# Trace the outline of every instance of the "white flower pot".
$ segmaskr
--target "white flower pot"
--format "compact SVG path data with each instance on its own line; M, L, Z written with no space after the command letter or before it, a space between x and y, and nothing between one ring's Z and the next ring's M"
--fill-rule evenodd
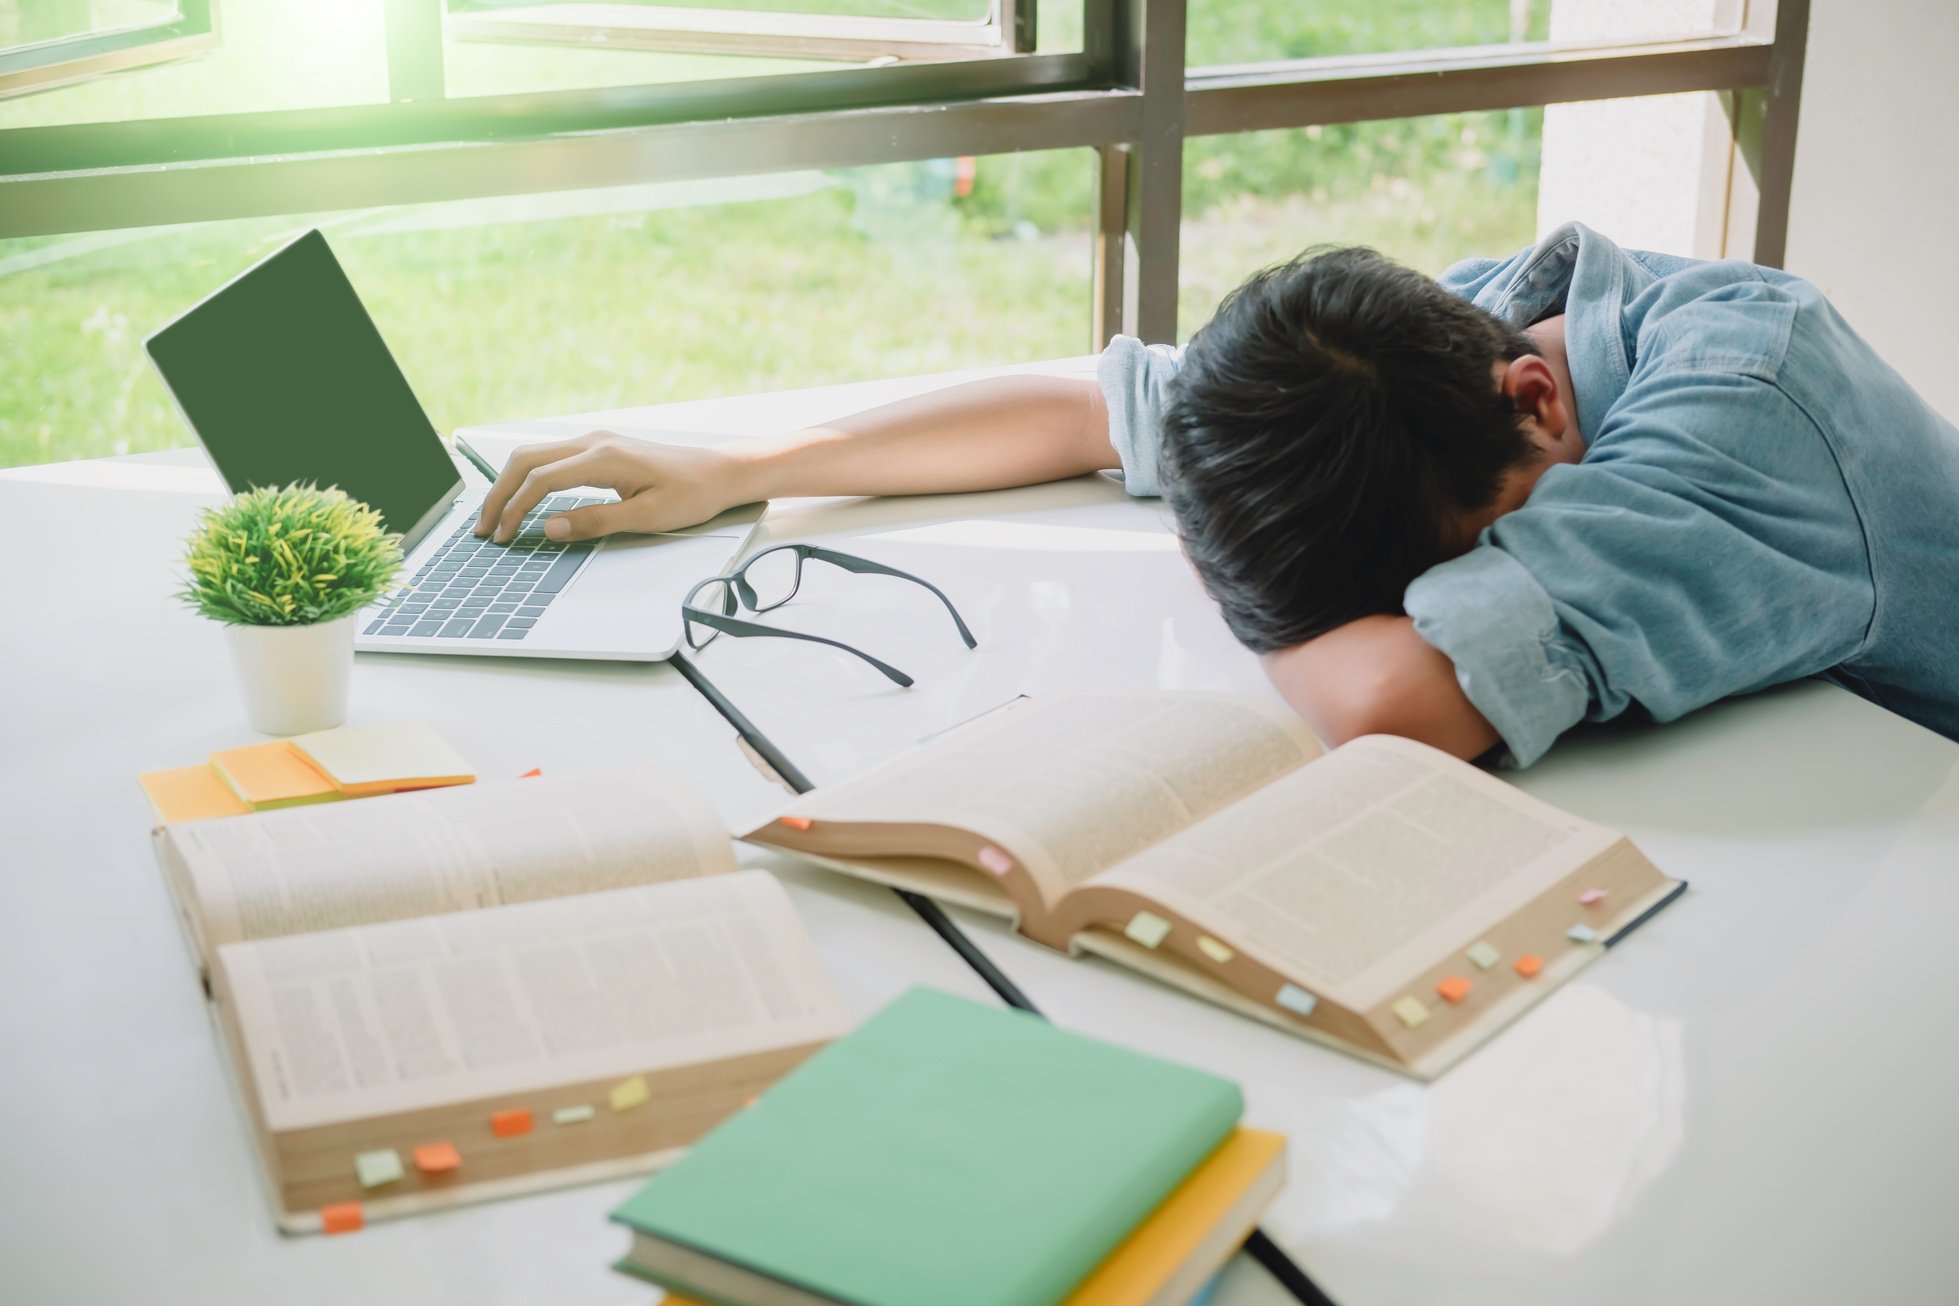
M314 625L288 626L227 625L225 632L243 689L249 720L257 731L272 735L286 736L340 726L346 719L358 613Z

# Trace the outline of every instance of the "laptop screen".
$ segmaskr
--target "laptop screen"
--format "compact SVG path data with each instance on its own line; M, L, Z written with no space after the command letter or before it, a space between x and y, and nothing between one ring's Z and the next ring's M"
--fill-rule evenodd
M407 534L434 524L431 512L459 492L462 479L413 392L320 232L316 229L262 262L147 340L148 353L231 490L304 481L336 487L379 510L390 530Z

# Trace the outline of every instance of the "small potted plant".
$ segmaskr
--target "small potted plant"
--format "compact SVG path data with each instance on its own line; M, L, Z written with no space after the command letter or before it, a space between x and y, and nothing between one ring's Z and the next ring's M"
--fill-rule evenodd
M282 488L255 488L203 513L186 546L189 582L178 596L203 615L223 623L254 728L267 734L288 735L337 726L345 721L357 614L389 589L402 565L398 536L386 532L379 512L336 489L295 484Z

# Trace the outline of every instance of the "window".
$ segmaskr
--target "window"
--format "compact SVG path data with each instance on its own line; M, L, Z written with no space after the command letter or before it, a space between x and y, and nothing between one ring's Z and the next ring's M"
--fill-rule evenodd
M92 78L108 72L175 60L216 46L212 0L29 0L0 7L0 96L17 95Z

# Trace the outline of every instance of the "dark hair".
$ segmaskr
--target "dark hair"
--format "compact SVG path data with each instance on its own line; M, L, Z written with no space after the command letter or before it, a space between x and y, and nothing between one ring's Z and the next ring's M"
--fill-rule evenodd
M1261 653L1298 643L1362 615L1400 612L1407 583L1448 554L1456 533L1455 516L1492 503L1504 472L1535 457L1511 402L1495 388L1492 365L1538 351L1521 333L1425 276L1365 247L1322 247L1257 274L1234 291L1190 342L1163 421L1160 459L1162 492L1175 514L1188 556L1240 642Z

